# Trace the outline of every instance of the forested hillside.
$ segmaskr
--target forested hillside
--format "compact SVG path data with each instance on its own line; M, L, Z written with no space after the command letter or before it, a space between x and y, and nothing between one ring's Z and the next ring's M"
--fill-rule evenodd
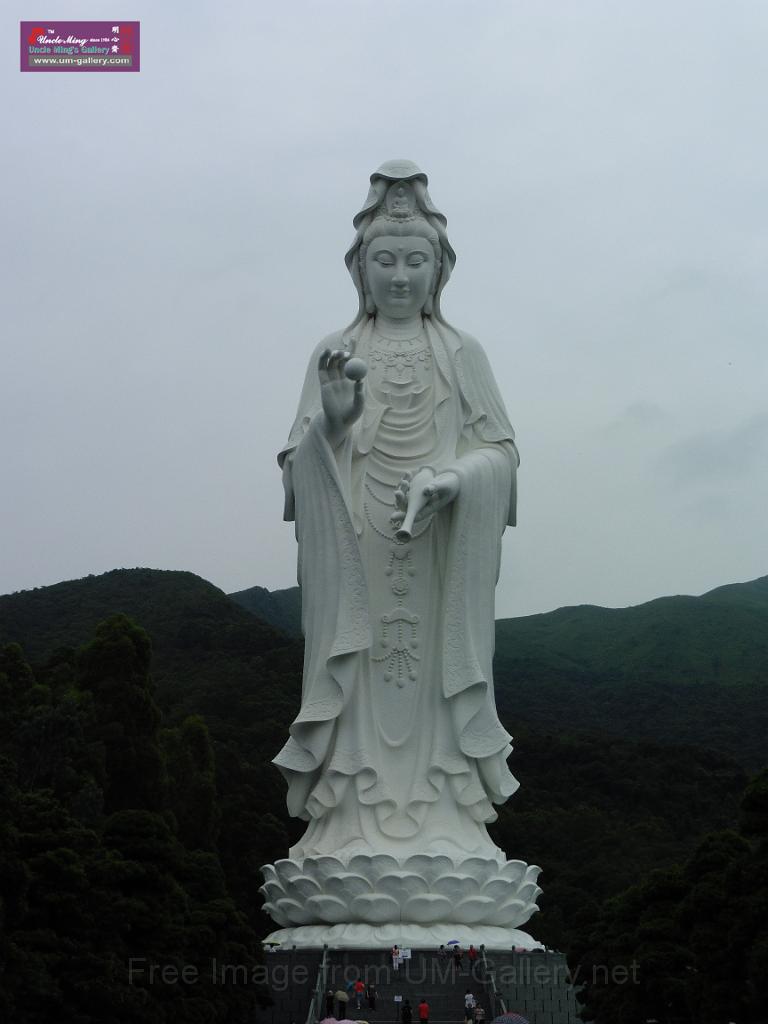
M61 650L32 670L17 644L0 650L0 1020L23 1024L70 1020L82 1024L249 1020L266 1000L262 985L224 986L211 973L212 960L240 966L250 976L258 965L260 923L247 889L237 892L237 875L227 870L244 848L239 830L250 827L254 861L286 837L247 787L250 780L214 753L204 720L191 715L173 728L156 705L150 673L151 647L147 634L123 615L113 615L98 627L92 640L77 651ZM153 982L147 972L151 964L194 973L194 982Z
M230 594L231 599L258 618L291 637L298 639L301 635L301 590L297 587L273 591L257 586L245 590Z
M259 865L283 856L301 828L285 814L283 781L269 762L283 743L300 699L302 644L272 628L211 585L190 573L124 570L0 598L0 645L7 644L0 668L0 756L3 760L4 831L0 833L4 957L29 965L4 992L11 1008L26 992L39 989L47 1013L76 1003L83 1022L100 1019L94 1008L126 982L121 963L132 942L120 923L123 914L147 947L186 961L237 945L241 957L258 957L258 939L271 926L259 910ZM766 739L758 727L767 691L760 667L765 580L694 599L669 599L617 613L589 607L499 623L499 703L503 721L516 740L510 766L522 785L490 830L509 856L541 864L544 894L529 930L543 941L587 958L594 954L595 929L609 911L604 901L642 884L657 870L676 872L710 833L739 827L739 801ZM676 708L681 728L654 739L652 725L631 728L657 711L654 700ZM717 723L708 722L694 698L700 685L730 694ZM725 629L719 673L701 680L680 666L704 666L721 633ZM668 655L663 665L653 658L653 636L661 620L674 623L659 635ZM61 975L73 955L82 967L84 989ZM740 692L754 694L757 725L737 701ZM183 1020L159 1002L149 1020ZM628 656L634 637L649 653L647 663ZM648 688L648 709L637 708L642 685ZM747 739L741 749L730 750L739 729ZM193 989L173 995L183 1001L201 995ZM293 591L285 591L281 608L290 610ZM231 1011L220 991L219 1017ZM599 651L604 633L610 658ZM698 638L689 651L684 635ZM574 657L563 665L569 643ZM696 624L700 607L707 625Z

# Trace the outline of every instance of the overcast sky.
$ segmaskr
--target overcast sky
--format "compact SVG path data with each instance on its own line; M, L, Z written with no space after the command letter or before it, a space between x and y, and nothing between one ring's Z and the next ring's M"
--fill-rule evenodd
M0 366L0 592L12 592L125 566L191 570L229 592L258 584L274 589L295 583L294 528L282 522L282 492L274 456L290 428L309 352L324 334L350 321L357 299L342 260L372 171L385 159L410 157L425 170L459 260L442 302L447 319L476 335L486 348L518 436L521 453L519 527L506 533L498 614L525 614L583 602L622 607L668 593L694 593L768 573L768 286L768 5L762 0L546 0L250 2L49 0L44 4L4 0L0 57L0 279L2 358ZM137 74L20 74L18 22L43 15L73 19L140 19L143 69Z

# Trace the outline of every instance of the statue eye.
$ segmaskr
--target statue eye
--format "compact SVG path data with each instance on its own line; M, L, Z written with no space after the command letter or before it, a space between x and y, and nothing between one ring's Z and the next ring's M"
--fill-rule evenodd
M422 264L426 261L426 257L420 253L414 253L409 256L407 262L409 266L418 266Z
M388 253L384 252L376 255L375 259L380 265L385 266L392 266L394 263L394 258Z

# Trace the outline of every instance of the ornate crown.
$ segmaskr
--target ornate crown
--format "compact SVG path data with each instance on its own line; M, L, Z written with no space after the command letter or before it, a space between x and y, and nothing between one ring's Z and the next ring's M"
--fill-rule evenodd
M399 181L390 186L386 193L383 201L375 212L375 219L382 218L396 222L402 222L412 220L422 220L426 219L417 204L416 196L412 185L404 181Z

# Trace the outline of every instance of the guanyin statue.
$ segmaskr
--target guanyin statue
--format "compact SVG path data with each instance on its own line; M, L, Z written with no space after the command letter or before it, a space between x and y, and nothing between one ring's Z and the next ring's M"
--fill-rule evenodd
M320 341L310 359L294 425L279 457L286 495L285 519L295 519L306 646L301 709L275 762L288 782L288 811L308 822L305 834L286 859L264 868L266 909L283 928L270 938L302 946L432 945L454 939L495 948L536 944L517 928L536 911L538 868L506 859L485 828L518 785L507 766L511 738L497 718L493 689L494 601L503 531L515 523L517 454L512 427L484 352L476 339L450 325L441 314L440 297L456 261L443 216L429 198L426 175L410 161L390 161L372 175L368 198L353 222L357 233L345 259L359 296L359 312L350 326Z

